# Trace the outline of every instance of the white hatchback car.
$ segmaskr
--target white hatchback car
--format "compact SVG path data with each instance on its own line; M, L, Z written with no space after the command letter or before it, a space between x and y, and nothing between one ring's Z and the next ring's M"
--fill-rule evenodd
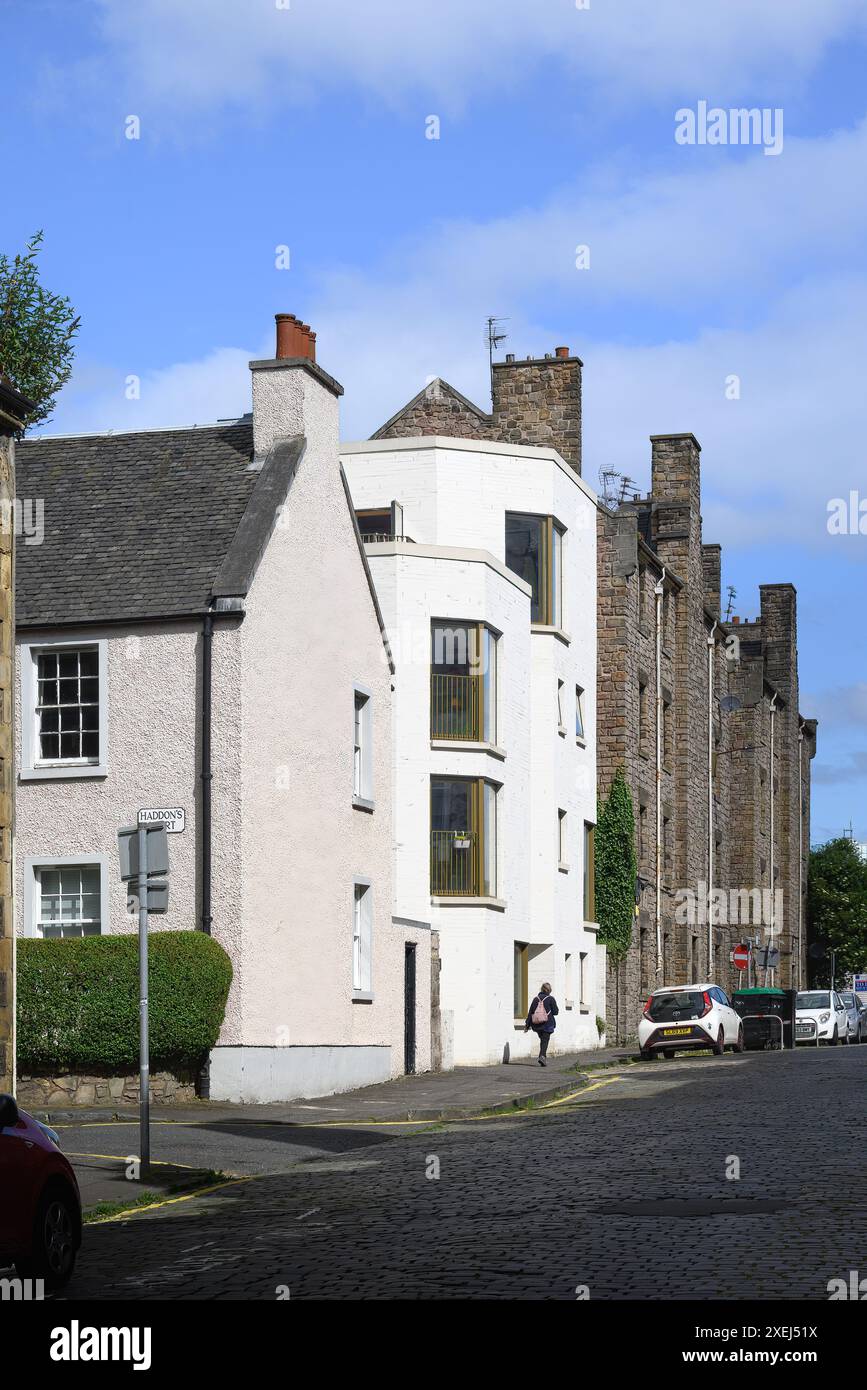
M846 1007L837 992L826 989L798 992L796 1000L796 1042L824 1042L834 1046L840 1041L849 1042L852 1029Z
M727 1046L738 1052L744 1051L743 1023L721 986L706 982L661 988L653 992L647 1000L638 1030L638 1038L642 1060L648 1060L658 1053L667 1059L682 1049L711 1048L716 1055L722 1055Z

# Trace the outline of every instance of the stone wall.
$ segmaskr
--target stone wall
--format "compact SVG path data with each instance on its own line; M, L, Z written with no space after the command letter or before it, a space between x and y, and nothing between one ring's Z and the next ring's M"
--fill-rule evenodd
M12 886L12 844L13 840L14 754L13 700L14 682L14 536L11 505L15 497L14 438L33 406L31 402L12 389L0 366L0 506L2 513L0 528L0 1092L11 1092L14 1088L14 924Z
M805 896L809 829L809 764L815 752L815 722L801 720L798 709L796 597L791 585L761 585L762 613L756 623L722 623L719 617L721 565L720 547L701 542L700 447L690 434L652 439L652 494L614 512L599 508L598 547L599 704L597 741L600 795L606 795L617 766L623 766L635 804L638 871L644 882L630 951L622 963L608 967L609 1029L618 1044L634 1036L646 993L659 985L711 978L730 990L745 982L728 959L731 947L747 936L764 935L762 923L723 921L710 927L703 912L692 921L677 921L678 891L691 890L698 909L702 884L728 890L783 890L783 914L775 924L775 944L782 950L776 984L797 987L804 977L804 933L799 931L799 905ZM653 589L665 564L666 590L661 684L669 725L661 776L661 806L672 854L663 856L659 951L656 938L656 694ZM710 777L713 785L713 870L710 878ZM712 645L713 697L709 704L709 641ZM712 721L713 757L709 759L709 710ZM772 784L774 789L774 827L770 825ZM772 705L775 753L771 767Z
M581 441L582 421L582 362L563 349L553 356L516 362L510 355L505 362L493 364L493 407L491 421L491 438L528 446L554 446L579 475L582 467Z
M137 1105L139 1101L139 1074L125 1076L60 1074L53 1076L21 1076L18 1081L17 1098L22 1108L33 1111L91 1105ZM192 1073L177 1075L166 1072L153 1072L150 1076L150 1100L152 1104L189 1103L196 1099L195 1079Z
M410 402L375 433L371 438L412 437L435 435L470 439L491 437L489 416L464 397L446 382L438 378L431 382Z

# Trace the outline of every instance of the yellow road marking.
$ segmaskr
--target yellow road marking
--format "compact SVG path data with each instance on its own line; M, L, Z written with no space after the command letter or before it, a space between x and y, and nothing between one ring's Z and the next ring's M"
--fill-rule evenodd
M188 1193L164 1199L145 1205L129 1208L105 1217L100 1217L85 1224L92 1226L113 1222L162 1207L190 1200L230 1186L249 1182L264 1176L274 1176L262 1174L234 1178L226 1181L201 1188Z
M65 1149L61 1151L68 1157L77 1157L108 1160L124 1164L132 1162L141 1162L137 1155L129 1155L107 1154L71 1151ZM169 1166L191 1171L200 1171L193 1168L192 1166L164 1160L151 1160L151 1166Z
M543 1109L551 1108L565 1103L571 1100L579 1099L586 1095L590 1092L602 1087L612 1084L623 1079L621 1076L614 1076L594 1083L589 1086L579 1089L564 1096L551 1101L540 1107Z

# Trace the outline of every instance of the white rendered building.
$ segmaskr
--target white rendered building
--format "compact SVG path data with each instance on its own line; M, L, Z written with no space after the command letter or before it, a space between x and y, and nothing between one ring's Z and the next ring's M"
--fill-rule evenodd
M596 500L592 491L554 448L431 435L343 444L341 456L366 548L396 669L393 709L395 917L429 922L439 939L443 1065L493 1063L534 1054L537 1040L523 1031L529 1001L543 980L551 983L560 1008L553 1047L560 1051L598 1046L597 1015L604 1016L605 951L597 942L593 885L593 829L596 817L595 718L596 656Z

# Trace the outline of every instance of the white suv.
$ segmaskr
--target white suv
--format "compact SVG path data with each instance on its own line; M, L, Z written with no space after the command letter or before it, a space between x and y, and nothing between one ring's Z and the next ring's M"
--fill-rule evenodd
M657 1053L668 1059L681 1049L711 1048L716 1055L722 1055L727 1046L738 1052L744 1051L744 1034L742 1021L722 987L706 982L664 988L654 991L646 1002L638 1030L638 1037L642 1060L649 1060Z

